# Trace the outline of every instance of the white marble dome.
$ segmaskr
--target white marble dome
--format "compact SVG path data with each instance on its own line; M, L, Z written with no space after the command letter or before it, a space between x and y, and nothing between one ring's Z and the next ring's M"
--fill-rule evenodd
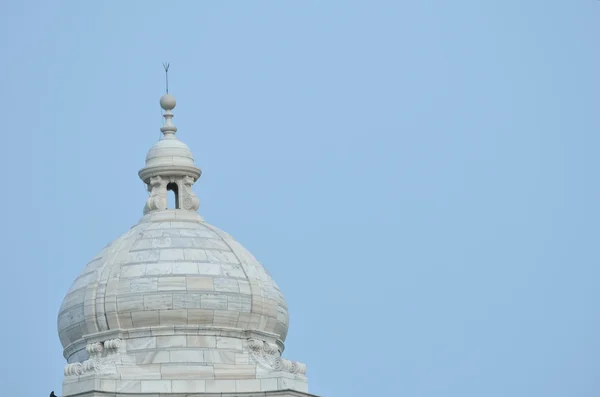
M201 174L188 147L175 136L177 129L172 122L175 98L167 93L160 101L166 123L160 128L164 136L149 150L144 167L137 173L149 191L140 222L107 246L89 262L73 283L62 303L58 317L58 332L67 363L64 369L63 396L91 396L97 393L127 395L197 395L204 393L259 392L264 393L282 391L308 392L305 364L282 357L289 324L288 309L281 291L262 265L245 249L228 234L205 222L198 212L200 202L192 187ZM167 200L170 192L175 200Z
M152 167L169 165L170 166L185 166L194 167L194 158L188 146L178 139L162 139L153 145L146 156L146 167Z
M59 337L64 348L81 340L85 335L112 330L171 325L193 325L251 330L273 334L281 342L285 341L288 329L288 312L286 303L280 290L264 268L252 255L228 234L206 223L197 213L177 210L164 210L145 215L138 224L104 248L86 267L72 285L62 304L58 318Z

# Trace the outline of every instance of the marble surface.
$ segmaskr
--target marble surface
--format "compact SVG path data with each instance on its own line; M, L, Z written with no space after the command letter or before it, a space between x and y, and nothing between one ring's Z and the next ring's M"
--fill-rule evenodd
M91 391L134 393L258 392L288 389L308 393L308 384L305 365L282 358L280 345L260 339L243 338L238 335L223 336L218 332L209 333L207 329L197 329L198 335L191 335L192 328L184 329L188 334L177 334L173 327L170 334L165 328L146 335L122 334L123 339L116 338L99 341L109 334L101 335L86 345L82 361L73 361L66 365L63 383L63 395L68 396Z
M166 210L151 213L143 217L140 223L109 245L87 265L79 277L74 281L61 306L58 318L58 333L64 348L81 340L84 335L112 330L167 325L199 325L263 331L274 334L283 342L287 334L289 320L286 302L277 285L258 261L228 234L208 224L196 213L188 211L185 217L176 217L178 210Z
M167 93L160 101L164 111L163 138L151 148L139 176L147 186L149 195L140 222L107 246L88 263L73 283L62 303L58 317L58 332L67 364L64 369L63 396L137 395L142 396L204 395L259 396L309 396L305 365L282 357L289 324L288 308L282 293L264 267L230 235L207 223L197 212L199 201L191 188L201 174L188 147L174 136L178 129L172 123L175 98ZM167 209L167 192L175 192L175 209Z

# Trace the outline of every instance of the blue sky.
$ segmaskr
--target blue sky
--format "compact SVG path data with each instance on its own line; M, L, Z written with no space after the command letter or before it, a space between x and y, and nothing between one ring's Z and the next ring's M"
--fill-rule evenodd
M137 175L149 147L159 138L161 118L158 100L164 90L163 61L170 61L170 90L178 99L174 122L205 173L194 188L201 201L200 212L209 222L229 232L259 258L282 288L290 307L291 325L285 356L308 364L309 391L320 396L495 397L595 397L600 394L599 239L600 50L600 2L591 0L325 1L127 1L1 2L0 106L3 110L3 171L0 300L3 349L1 393L18 396L42 395L61 388L63 361L55 319L62 297L89 259L139 220L147 193Z

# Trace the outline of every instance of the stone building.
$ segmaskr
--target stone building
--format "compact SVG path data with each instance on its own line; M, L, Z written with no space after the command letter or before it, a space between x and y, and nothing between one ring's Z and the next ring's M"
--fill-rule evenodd
M307 396L306 365L282 357L288 326L288 309L282 293L265 269L250 253L228 234L204 221L198 213L199 201L191 188L201 174L188 147L175 136L177 129L172 121L176 100L168 93L159 100L165 120L161 138L149 151L139 176L147 186L149 194L140 222L107 246L87 264L64 298L58 317L58 331L67 363L64 371L63 396L163 396L176 395L211 396ZM167 209L168 191L175 195L175 208Z

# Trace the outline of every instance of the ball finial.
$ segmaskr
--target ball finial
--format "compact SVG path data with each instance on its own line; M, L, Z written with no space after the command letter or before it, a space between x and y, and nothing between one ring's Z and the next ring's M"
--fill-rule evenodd
M170 94L164 94L160 99L160 104L161 108L167 111L172 110L175 108L176 104L176 100L174 96Z

